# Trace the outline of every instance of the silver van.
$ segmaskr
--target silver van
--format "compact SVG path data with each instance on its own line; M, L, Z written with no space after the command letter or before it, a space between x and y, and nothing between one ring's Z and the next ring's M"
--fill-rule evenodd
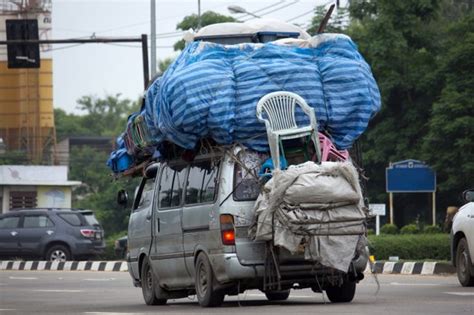
M332 302L349 302L354 298L356 284L362 277L367 264L367 255L355 254L349 270L345 273L305 260L303 255L293 255L282 248L274 247L266 242L255 242L248 237L248 231L252 221L255 201L260 191L260 182L228 152L198 155L193 162L175 161L153 164L147 168L136 194L129 222L128 237L129 252L127 258L130 274L136 286L141 286L145 302L149 305L165 304L167 300L195 295L200 305L206 307L222 305L225 295L236 295L250 289L259 289L271 300L286 300L292 288L310 288L315 292L325 291Z

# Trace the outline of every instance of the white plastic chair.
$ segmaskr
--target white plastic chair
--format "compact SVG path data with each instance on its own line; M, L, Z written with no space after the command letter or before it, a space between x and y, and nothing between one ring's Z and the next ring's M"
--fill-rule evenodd
M317 158L317 162L321 162L321 154L318 135L317 122L314 109L309 106L304 99L295 93L283 91L279 91L270 93L262 97L257 104L256 111L257 118L261 121L265 123L270 150L273 162L274 169L280 169L280 152L279 148L282 140L295 139L305 137L310 137L313 143ZM300 106L304 113L309 116L310 121L310 125L306 126L298 126L295 119L296 105ZM267 117L263 117L264 112ZM283 145L282 149L284 155Z

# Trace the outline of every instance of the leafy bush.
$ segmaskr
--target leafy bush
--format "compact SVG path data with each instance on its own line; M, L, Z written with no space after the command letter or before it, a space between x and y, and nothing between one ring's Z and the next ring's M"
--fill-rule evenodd
M439 226L435 226L429 225L430 226L425 226L424 230L423 228L423 233L428 234L433 234L442 233L442 231L440 227Z
M426 259L441 260L450 260L450 238L448 234L405 234L403 235L389 235L369 236L369 247L371 255L375 256L377 260L387 260L391 256L398 256L403 260L422 260Z
M418 225L412 224L408 224L401 228L400 233L403 234L418 234L420 231L417 226Z
M123 258L115 256L115 248L114 250L115 244L115 240L123 236L127 233L126 231L122 231L109 236L105 239L106 247L105 252L94 259L97 260L120 260Z
M382 234L398 234L398 227L394 224L386 224L381 227L380 232Z
M370 229L370 227L367 231L367 234L370 235L374 235L375 233L374 229Z

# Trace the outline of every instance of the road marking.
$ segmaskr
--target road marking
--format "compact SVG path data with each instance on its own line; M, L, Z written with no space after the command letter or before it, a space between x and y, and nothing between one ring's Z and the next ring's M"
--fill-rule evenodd
M443 292L446 294L454 295L465 296L474 296L474 292Z
M16 309L0 309L0 311L16 311Z
M86 279L83 279L83 281L112 281L116 279L114 278L90 278Z
M436 283L403 283L393 282L389 284L391 285L398 286L439 286L442 284Z
M9 279L18 280L36 280L39 278L35 277L22 277L10 276Z
M56 289L39 289L37 290L33 290L31 291L38 292L45 292L62 293L73 293L82 292L85 290L70 290L66 289L62 290Z
M251 297L253 297L266 298L265 294L257 294L259 293L254 294L250 293L247 294L245 293L239 295L240 298ZM310 298L314 299L316 296L317 295L312 296L304 295L290 295L290 298Z
M124 313L120 312L122 313L114 312L85 312L82 314L100 314L115 315L119 315L117 314L124 315L132 315L141 314L139 313Z

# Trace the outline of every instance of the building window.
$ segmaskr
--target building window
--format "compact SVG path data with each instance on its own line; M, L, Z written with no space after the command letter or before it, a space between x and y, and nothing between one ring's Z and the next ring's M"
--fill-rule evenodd
M34 208L36 207L37 203L37 194L36 192L28 191L11 191L10 194L10 209Z

